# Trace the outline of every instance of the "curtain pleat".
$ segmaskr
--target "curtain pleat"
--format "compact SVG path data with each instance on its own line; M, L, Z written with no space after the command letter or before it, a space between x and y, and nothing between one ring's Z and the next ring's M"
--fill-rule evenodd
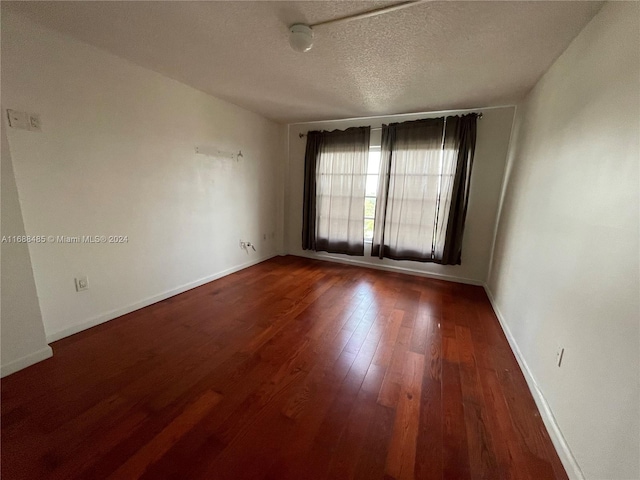
M364 256L364 205L367 161L369 149L370 127L357 127L343 131L321 132L309 132L307 139L307 148L305 158L305 187L303 211L303 249Z

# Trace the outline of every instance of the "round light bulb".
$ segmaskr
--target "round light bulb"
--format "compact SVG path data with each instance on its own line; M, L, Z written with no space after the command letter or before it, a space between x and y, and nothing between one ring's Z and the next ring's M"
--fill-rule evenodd
M302 24L294 24L289 28L290 33L289 42L292 49L301 53L309 51L313 45L313 30L308 25Z

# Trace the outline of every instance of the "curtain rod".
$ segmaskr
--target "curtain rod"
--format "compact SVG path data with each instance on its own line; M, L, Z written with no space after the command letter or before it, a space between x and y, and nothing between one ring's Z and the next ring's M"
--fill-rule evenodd
M409 0L371 10L359 13L320 22L309 25L312 28L314 28L332 24L340 23L369 18L414 6L423 3L428 0Z
M382 130L382 127L375 127L370 129L371 131L375 131ZM299 138L302 138L306 136L306 134L304 133L299 133ZM480 113L476 115L480 120L483 116L483 113Z

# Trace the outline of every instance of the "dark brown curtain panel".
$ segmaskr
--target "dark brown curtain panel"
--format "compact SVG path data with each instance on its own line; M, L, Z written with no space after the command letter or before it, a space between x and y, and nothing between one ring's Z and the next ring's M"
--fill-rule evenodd
M469 183L475 143L476 114L459 117L438 118L384 125L382 131L381 164L378 189L372 255L381 258L450 264L459 264L461 260L461 248L469 191Z
M456 116L447 118L445 133L445 150L456 153L456 166L451 195L449 199L450 203L443 252L439 263L446 264L461 264L463 235L468 205L471 177L476 142L477 124L478 114L470 114L460 117Z
M302 249L364 256L364 204L367 160L369 149L370 127L358 127L342 131L322 132L308 132L305 160L305 177L303 211Z
M303 210L302 247L305 250L316 250L316 184L315 177L317 159L319 152L321 140L321 132L316 131L312 131L307 133L307 140L305 158L304 189Z

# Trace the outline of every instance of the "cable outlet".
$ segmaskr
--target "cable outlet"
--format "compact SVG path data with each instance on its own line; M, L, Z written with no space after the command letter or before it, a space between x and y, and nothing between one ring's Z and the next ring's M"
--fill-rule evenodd
M41 123L39 115L35 114L29 114L29 122L30 126L29 130L33 131L37 131L40 132L41 130Z
M83 276L75 278L75 283L77 293L78 292L85 291L89 289L88 278L87 276Z

